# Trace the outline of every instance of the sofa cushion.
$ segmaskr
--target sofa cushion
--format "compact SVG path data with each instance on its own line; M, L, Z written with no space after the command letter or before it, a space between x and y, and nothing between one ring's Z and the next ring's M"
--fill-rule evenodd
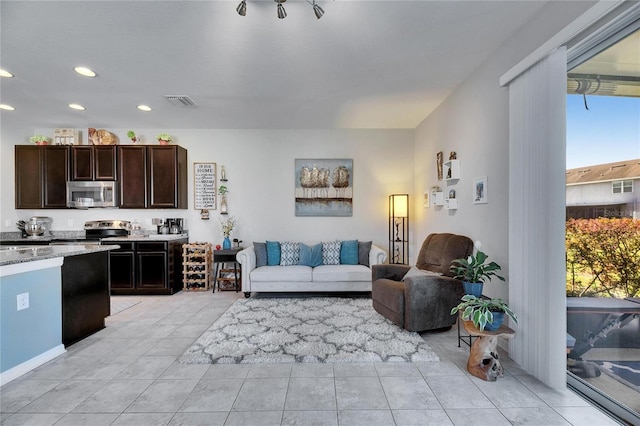
M304 265L282 266L278 265L276 266L265 266L252 270L250 274L251 281L262 282L311 282L312 278L312 268Z
M347 241L342 241L340 251L340 264L354 265L358 264L358 240L349 240Z
M314 267L322 265L322 245L321 243L311 246L301 243L300 246L300 255L299 264Z
M372 241L365 242L359 241L358 244L358 264L366 266L370 266L369 256L371 249Z
M267 259L267 266L273 266L280 265L281 254L280 243L273 241L266 241Z
M267 258L266 243L256 242L253 243L256 259L256 267L266 266L267 264Z
M340 262L340 253L341 241L334 241L332 242L322 242L322 249L323 265L338 265Z
M281 254L280 266L290 266L299 264L299 256L300 252L299 243L295 242L280 242Z
M362 265L322 265L314 268L312 273L314 282L325 282L358 281L371 281L371 269Z

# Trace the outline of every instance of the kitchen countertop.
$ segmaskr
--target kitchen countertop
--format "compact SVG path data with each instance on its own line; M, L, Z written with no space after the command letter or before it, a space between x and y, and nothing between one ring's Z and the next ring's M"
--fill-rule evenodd
M117 237L108 237L100 239L102 242L135 241L168 241L187 238L190 236L185 233L181 234L156 234L134 235L125 236Z
M62 257L79 255L91 253L118 249L119 245L80 245L48 246L39 245L37 246L6 246L0 247L0 267L8 265L30 262Z

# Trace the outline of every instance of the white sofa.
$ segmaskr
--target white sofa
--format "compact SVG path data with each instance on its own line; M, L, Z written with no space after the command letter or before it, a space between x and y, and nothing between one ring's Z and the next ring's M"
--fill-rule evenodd
M372 287L372 274L370 266L385 263L387 256L386 251L372 244L369 254L369 267L362 265L322 265L313 267L301 265L285 266L263 266L256 268L256 257L254 248L250 247L243 249L236 255L236 259L241 265L242 290L247 298L254 292L370 292Z

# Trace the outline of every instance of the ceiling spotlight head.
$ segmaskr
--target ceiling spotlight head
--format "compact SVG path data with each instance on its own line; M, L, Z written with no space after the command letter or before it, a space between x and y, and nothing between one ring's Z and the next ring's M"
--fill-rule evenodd
M314 0L313 6L314 12L317 19L320 19L324 14L324 10L318 5L317 5Z
M236 9L237 13L242 16L246 16L246 1L244 0L242 0L238 5Z
M278 2L277 11L277 15L279 19L284 19L287 15L287 14L282 4L283 1L281 1L275 0Z

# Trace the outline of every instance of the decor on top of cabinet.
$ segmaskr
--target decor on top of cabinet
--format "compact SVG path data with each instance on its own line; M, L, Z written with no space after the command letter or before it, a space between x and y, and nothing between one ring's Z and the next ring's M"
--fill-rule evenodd
M172 136L166 133L161 133L157 135L156 138L160 144L161 145L165 145L169 144L173 140Z
M231 248L231 244L230 235L237 223L234 217L230 217L225 220L220 219L221 228L224 238L222 247L226 250Z
M118 139L116 135L104 129L100 129L98 130L94 128L88 128L88 143L95 145L115 145L118 143Z
M137 143L140 139L133 130L129 130L127 133L127 136L130 140L131 138L132 143Z
M35 135L30 137L29 139L31 143L38 145L47 145L50 139L46 136L37 134Z

